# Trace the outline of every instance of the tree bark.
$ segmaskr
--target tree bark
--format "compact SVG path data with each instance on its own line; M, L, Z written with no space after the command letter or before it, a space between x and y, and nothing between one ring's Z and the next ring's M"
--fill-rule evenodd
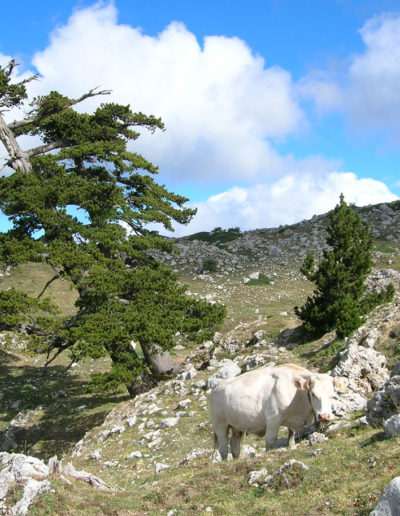
M10 157L9 161L6 163L9 165L16 171L20 171L26 173L32 172L32 167L30 163L28 153L23 151L20 147L11 129L7 125L4 120L0 115L0 140L4 145Z
M178 373L181 368L181 364L175 362L167 351L163 351L159 345L153 344L150 346L141 344L142 350L147 361L151 365L152 373L143 372L137 380L127 387L129 393L131 398L148 391L156 386L160 377L167 374L174 375Z
M165 374L177 374L181 368L181 364L178 363L173 360L168 351L162 350L160 346L156 344L152 344L151 346L141 345L142 349L146 359L150 363L151 363L153 374L157 377L161 376Z

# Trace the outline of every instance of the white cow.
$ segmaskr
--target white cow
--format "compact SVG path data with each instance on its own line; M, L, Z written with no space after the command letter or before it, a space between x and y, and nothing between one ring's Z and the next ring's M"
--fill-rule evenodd
M240 451L240 441L244 433L253 433L261 436L265 435L266 450L275 446L280 425L289 428L288 445L290 449L295 447L294 433L312 423L315 417L318 422L328 422L332 417L331 400L335 388L343 388L343 381L325 374L313 373L302 367L291 364L271 368L263 367L250 371L239 376L221 381L212 391L210 397L210 411L215 440L223 461L228 457L228 430L233 429L230 441L232 456L238 458Z

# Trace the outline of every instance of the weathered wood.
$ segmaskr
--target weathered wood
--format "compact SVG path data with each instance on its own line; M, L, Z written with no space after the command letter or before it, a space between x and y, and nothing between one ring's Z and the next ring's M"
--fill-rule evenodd
M0 141L2 142L6 149L10 158L7 162L6 166L10 166L16 171L27 173L31 172L32 168L29 159L28 153L23 151L20 147L11 129L7 125L1 115L0 118Z
M55 456L50 459L48 463L49 473L61 476L63 479L68 481L68 477L83 481L99 489L104 490L121 490L118 488L114 488L105 483L102 479L85 471L77 471L71 462L67 463L67 465L63 466L61 461L58 460L57 456Z

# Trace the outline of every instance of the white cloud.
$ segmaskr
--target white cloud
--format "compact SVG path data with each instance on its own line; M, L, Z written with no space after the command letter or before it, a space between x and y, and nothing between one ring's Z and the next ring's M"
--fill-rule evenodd
M301 79L298 84L299 93L306 99L311 99L314 101L316 113L320 115L328 114L335 111L339 108L343 107L344 100L343 96L343 92L339 85L335 81L335 77L329 77L328 72L318 71L313 71L313 72Z
M353 120L359 124L369 123L380 128L394 129L398 136L400 135L400 92L399 88L400 78L400 16L386 15L373 17L363 27L360 32L366 47L365 52L354 57L350 70L350 98L349 107Z
M399 128L400 110L398 87L400 76L400 18L390 17L376 18L366 24L361 32L366 48L364 53L352 57L347 73L348 84L343 88L329 72L315 71L295 85L289 72L279 67L267 65L262 57L254 54L243 40L221 36L208 36L201 42L181 23L173 22L156 37L145 35L140 29L118 23L118 12L113 3L101 4L75 11L67 24L53 31L48 47L34 56L33 63L42 79L29 84L30 94L37 95L55 89L74 98L96 86L114 91L111 96L102 100L130 104L134 110L163 117L167 131L151 135L144 133L134 145L135 150L142 153L161 168L160 182L178 184L189 179L191 184L219 185L223 192L197 204L198 214L188 228L178 228L176 235L210 229L217 226L247 229L291 223L328 211L336 204L342 191L348 201L359 205L394 200L394 196L382 182L357 178L353 173L333 172L341 165L322 156L311 156L300 160L290 155L282 156L274 145L287 137L308 130L308 122L298 99L313 98L319 115L340 109L347 110L358 124L364 121L382 127ZM101 101L97 97L82 104L81 109L91 109Z
M113 4L98 4L92 7L74 12L67 24L53 32L48 47L34 56L33 63L42 77L41 84L32 84L32 89L56 89L70 96L78 96L84 91L97 86L113 90L112 101L131 104L134 110L162 117L168 131L152 135L143 134L135 146L159 165L163 172L176 179L187 177L188 172L199 180L222 182L225 178L251 180L259 176L270 177L283 171L285 163L271 145L271 140L284 137L299 130L305 122L296 97L296 91L290 73L276 66L267 67L262 57L255 55L243 40L221 36L208 36L200 44L194 35L181 23L173 22L156 37L147 36L139 29L118 23L118 14Z
M298 84L299 94L304 98L309 98L313 99L318 114L326 114L339 110L343 111L349 118L353 126L362 131L387 130L397 140L400 136L400 15L384 14L369 19L359 32L365 46L364 52L349 56L348 65L343 73L343 66L337 70L316 70L300 80Z
M338 203L340 194L344 194L346 202L360 206L382 202L390 202L399 198L390 192L384 183L371 179L360 179L353 173L333 172L317 176L312 173L305 173L298 175L287 175L274 182L267 184L260 184L247 188L234 187L220 194L210 197L207 201L193 204L198 208L198 213L188 227L176 227L176 237L201 231L208 231L218 226L225 228L238 226L243 230L278 226L282 224L289 224L298 222L303 219L311 218L315 214L326 213Z

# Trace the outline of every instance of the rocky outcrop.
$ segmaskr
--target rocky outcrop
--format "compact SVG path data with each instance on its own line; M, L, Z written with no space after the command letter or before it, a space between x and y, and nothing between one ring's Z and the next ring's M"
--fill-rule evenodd
M17 453L0 452L0 510L1 514L19 515L24 515L28 513L30 507L38 495L45 492L51 491L51 485L48 479L50 475L57 475L66 482L70 484L69 478L80 480L102 490L114 490L99 478L91 474L84 471L77 471L70 461L64 468L62 464L56 457L51 458L48 465L36 458ZM11 499L11 504L7 497L10 490L15 485L23 486L21 498L15 503L14 494Z
M300 278L299 265L309 250L318 257L325 244L326 214L313 217L290 226L248 231L237 235L235 239L223 245L210 243L204 240L204 234L200 235L201 240L190 239L186 238L177 239L175 245L180 254L171 254L153 250L152 254L156 259L164 262L177 272L186 271L195 274L202 270L202 264L205 259L213 260L217 266L217 273L223 276L235 272L247 273L249 266L257 267L256 274L261 273L271 277L280 268L281 274L289 277ZM389 241L400 241L400 206L399 201L357 209L363 221L369 224L375 237ZM378 258L384 255L386 250L382 251L377 250L376 254ZM289 264L291 270L281 270ZM204 275L212 279L211 275Z
M400 425L397 417L400 410L400 360L393 369L390 379L381 386L372 398L368 401L366 414L368 422L372 427L379 428L384 427L385 431L388 436L396 435L400 435Z
M358 345L357 340L352 337L344 351L340 353L338 365L332 370L332 375L336 377L343 377L347 379L348 384L345 390L335 395L333 403L333 409L336 414L341 416L353 411L362 410L366 408L368 395L375 390L386 381L389 375L388 373L386 357L373 349Z

